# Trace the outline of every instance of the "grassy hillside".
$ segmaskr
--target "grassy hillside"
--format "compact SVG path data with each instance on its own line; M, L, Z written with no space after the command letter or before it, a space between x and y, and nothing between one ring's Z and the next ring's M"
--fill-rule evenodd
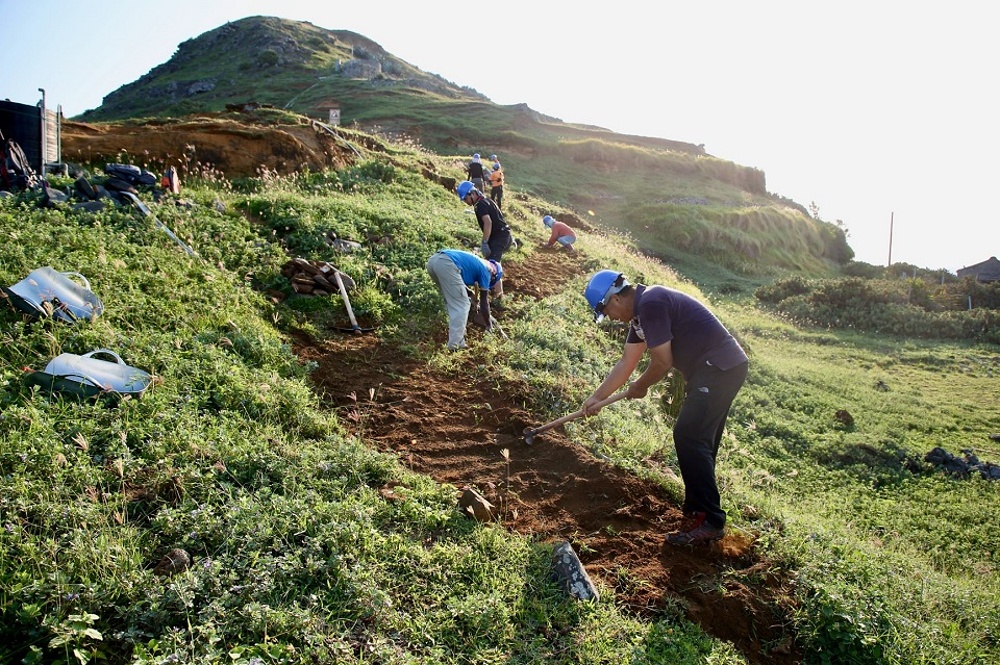
M440 246L475 247L476 225L450 191L423 175L429 168L458 177L460 162L395 144L387 153L331 171L237 179L186 178L182 206L167 197L153 212L199 254L190 258L149 220L121 208L94 214L41 206L37 193L0 199L0 283L10 285L41 264L85 274L106 305L104 316L76 325L26 321L10 306L0 310L5 353L0 361L0 660L7 662L159 662L602 663L979 663L1000 660L1000 525L997 482L947 475L922 460L931 448L972 449L984 460L1000 460L997 412L997 347L952 341L920 341L799 326L754 305L744 294L706 293L665 264L636 251L636 240L593 226L579 241L580 254L566 268L535 245L545 237L538 213L559 206L522 190L510 199L508 217L525 246L508 260L509 300L498 314L506 337L473 333L466 353L444 353L444 309L423 265ZM663 549L660 537L679 516L670 385L642 401L621 403L528 449L518 437L522 428L575 410L620 352L621 330L593 325L581 295L588 274L602 267L620 268L637 281L672 285L708 299L751 354L751 375L735 406L718 465L731 530L722 548L706 553ZM49 395L24 381L24 368L39 369L60 352L82 353L108 347L158 379L142 399L82 401ZM346 319L340 299L293 296L280 267L291 255L332 261L358 282L350 302L376 334L345 337L335 329ZM456 488L419 465L453 438L466 445L457 466L504 509L492 523L476 523L455 507ZM597 505L603 494L634 483L642 489L619 506L540 536L519 530L550 495ZM549 557L555 535L573 541L595 576L602 598L590 604L568 600L550 576ZM363 243L358 252L338 254L323 240L331 234ZM192 564L170 571L160 561L176 547L187 551ZM468 431L432 435L441 419L459 415ZM558 451L564 473L528 475ZM489 456L492 481L476 475L472 455ZM779 234L784 221L760 216L760 233ZM586 488L601 477L615 482L597 493ZM636 516L660 517L638 531Z
M454 84L400 60L363 36L351 32L323 30L309 23L254 16L228 24L182 43L171 60L106 96L101 107L83 113L78 120L108 122L147 117L166 118L223 110L252 100L326 122L331 105L341 108L342 124L416 143L435 153L466 161L475 152L501 155L510 196L520 193L543 199L572 220L598 223L633 236L642 250L660 257L686 257L733 272L730 288L752 289L762 276L805 271L812 275L829 275L853 257L842 228L810 217L803 206L768 192L763 171L706 154L702 146L675 140L617 134L598 127L575 124L540 114L523 105L498 106L474 90Z

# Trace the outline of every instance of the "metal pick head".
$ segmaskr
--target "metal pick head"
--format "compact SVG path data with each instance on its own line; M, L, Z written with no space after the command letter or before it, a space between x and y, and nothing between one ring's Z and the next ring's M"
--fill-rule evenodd
M529 427L524 429L524 440L527 445L532 445L536 431Z

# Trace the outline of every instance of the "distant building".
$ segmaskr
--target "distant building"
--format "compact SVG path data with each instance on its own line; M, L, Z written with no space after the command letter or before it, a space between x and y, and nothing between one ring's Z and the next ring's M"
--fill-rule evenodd
M973 277L979 282L991 282L1000 281L1000 261L994 256L987 260L958 270L956 275L960 278L969 277Z

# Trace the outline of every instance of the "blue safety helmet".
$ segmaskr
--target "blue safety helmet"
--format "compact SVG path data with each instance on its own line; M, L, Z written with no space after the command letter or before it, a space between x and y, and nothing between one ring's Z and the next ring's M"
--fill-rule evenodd
M542 219L543 224L548 228L552 228L554 224L554 219L549 215L545 215Z
M490 157L490 160L495 161L498 159L496 154L492 154Z
M495 268L495 275L491 276L490 285L491 288L498 282L502 279L503 275L503 271L502 267L500 263L492 260L487 261Z
M499 162L495 162L492 167L494 171L502 169L501 168L501 166Z
M474 184L470 181L463 181L458 184L456 188L456 192L460 200L464 200L467 195L475 188Z
M595 320L600 320L603 316L603 309L612 295L617 294L630 285L623 273L610 270L602 270L593 275L586 288L584 294L589 306L594 310Z

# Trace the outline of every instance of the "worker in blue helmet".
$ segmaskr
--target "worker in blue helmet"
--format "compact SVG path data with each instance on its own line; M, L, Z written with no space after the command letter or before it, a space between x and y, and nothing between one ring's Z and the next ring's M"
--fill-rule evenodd
M543 225L551 231L550 236L546 243L542 246L546 248L552 248L558 242L565 251L574 252L573 245L577 238L576 233L565 223L555 219L549 215L545 215L542 219Z
M473 206L475 216L482 233L480 251L485 258L501 263L504 253L513 246L513 236L510 228L505 221L502 213L494 201L485 195L470 181L463 181L457 185L456 192L460 200L469 205ZM503 297L502 281L497 286L494 292L497 298Z
M484 191L484 188L487 177L486 167L483 163L479 153L473 154L470 162L466 165L467 177L480 191Z
M478 311L474 320L488 331L492 330L489 296L490 291L498 285L503 276L502 266L498 262L484 259L470 252L454 249L443 249L432 255L427 262L426 268L435 285L444 298L449 321L447 348L451 352L467 347L465 335L471 305L468 291L470 287L476 290L478 297Z
M716 458L731 405L747 376L748 357L735 338L703 303L688 294L663 286L631 285L622 272L602 269L591 277L583 293L597 321L605 317L629 325L622 355L601 384L583 404L585 415L593 415L601 409L598 403L629 382L625 397L632 399L644 398L651 386L664 378L671 369L678 370L685 382L686 395L673 429L674 444L685 489L683 509L690 522L685 529L667 535L667 543L679 545L700 545L722 539L727 515L722 508L715 472ZM649 364L635 380L629 381L645 351L649 356Z

